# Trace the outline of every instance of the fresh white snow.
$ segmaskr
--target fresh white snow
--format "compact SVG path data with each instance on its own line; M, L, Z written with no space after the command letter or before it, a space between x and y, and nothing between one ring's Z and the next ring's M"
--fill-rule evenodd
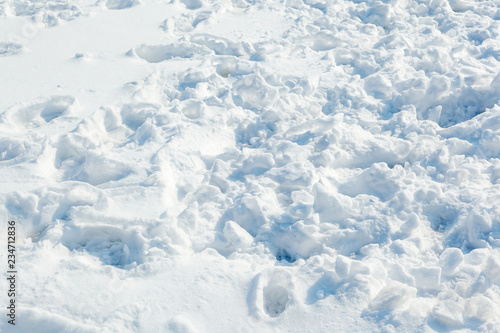
M0 0L0 259L1 263L0 332L500 332L500 0L433 0ZM8 324L7 224L16 220L17 308L16 326Z

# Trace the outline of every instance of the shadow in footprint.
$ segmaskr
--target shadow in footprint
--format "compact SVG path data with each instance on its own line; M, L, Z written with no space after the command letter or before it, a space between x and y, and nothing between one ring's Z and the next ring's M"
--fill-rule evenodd
M3 113L0 119L0 122L4 122L13 123L18 126L28 128L36 128L57 118L67 113L75 104L75 98L71 96L53 96L48 98L46 97L39 99L33 103L27 104L18 104L13 106Z
M40 114L40 115L47 123L54 119L62 115L69 107L71 105L75 102L74 98L70 96L61 96L59 97L54 97L49 101L45 104Z
M247 299L247 303L250 311L250 314L259 317L268 316L274 318L279 316L284 312L291 302L293 298L293 286L294 286L291 273L283 269L274 269L272 270L266 270L260 273L253 279Z
M264 309L267 314L272 317L276 317L283 313L290 299L290 295L288 289L280 285L271 285L264 288Z
M62 244L71 250L82 251L99 258L102 263L106 265L110 265L121 268L133 263L139 264L143 262L143 258L145 245L143 239L138 232L131 230L125 230L118 227L103 225L79 225L75 223L69 223L63 230L63 234L60 240Z

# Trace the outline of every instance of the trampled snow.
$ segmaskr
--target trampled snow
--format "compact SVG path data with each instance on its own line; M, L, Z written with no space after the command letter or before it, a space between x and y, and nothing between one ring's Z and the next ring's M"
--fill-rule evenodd
M0 0L0 259L2 263L0 331L9 332L500 332L500 55L500 1L446 0L50 0ZM17 325L7 323L7 223L17 221Z

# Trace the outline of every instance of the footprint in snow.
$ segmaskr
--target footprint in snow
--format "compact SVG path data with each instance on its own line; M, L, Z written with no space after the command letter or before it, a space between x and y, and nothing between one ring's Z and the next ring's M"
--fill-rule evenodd
M294 297L293 290L294 286L291 273L285 270L278 269L276 270L272 270L264 271L257 275L252 282L252 286L248 295L247 302L251 313L256 316L261 317L265 316L272 317L277 317L281 315L291 303Z
M13 106L3 113L0 119L0 123L10 122L15 124L17 127L32 128L38 127L70 112L71 107L75 105L76 99L71 96L53 96L48 98L46 97L29 104L21 103Z

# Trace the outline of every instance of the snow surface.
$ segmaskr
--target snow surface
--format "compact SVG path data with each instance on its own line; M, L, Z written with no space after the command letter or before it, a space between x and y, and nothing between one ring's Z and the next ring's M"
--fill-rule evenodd
M449 332L500 332L500 1L460 0L79 0L0 0L0 217L2 224L0 260L6 268L6 220L17 220L18 318L14 329L2 313L1 332ZM8 282L4 277L0 283L4 301Z

